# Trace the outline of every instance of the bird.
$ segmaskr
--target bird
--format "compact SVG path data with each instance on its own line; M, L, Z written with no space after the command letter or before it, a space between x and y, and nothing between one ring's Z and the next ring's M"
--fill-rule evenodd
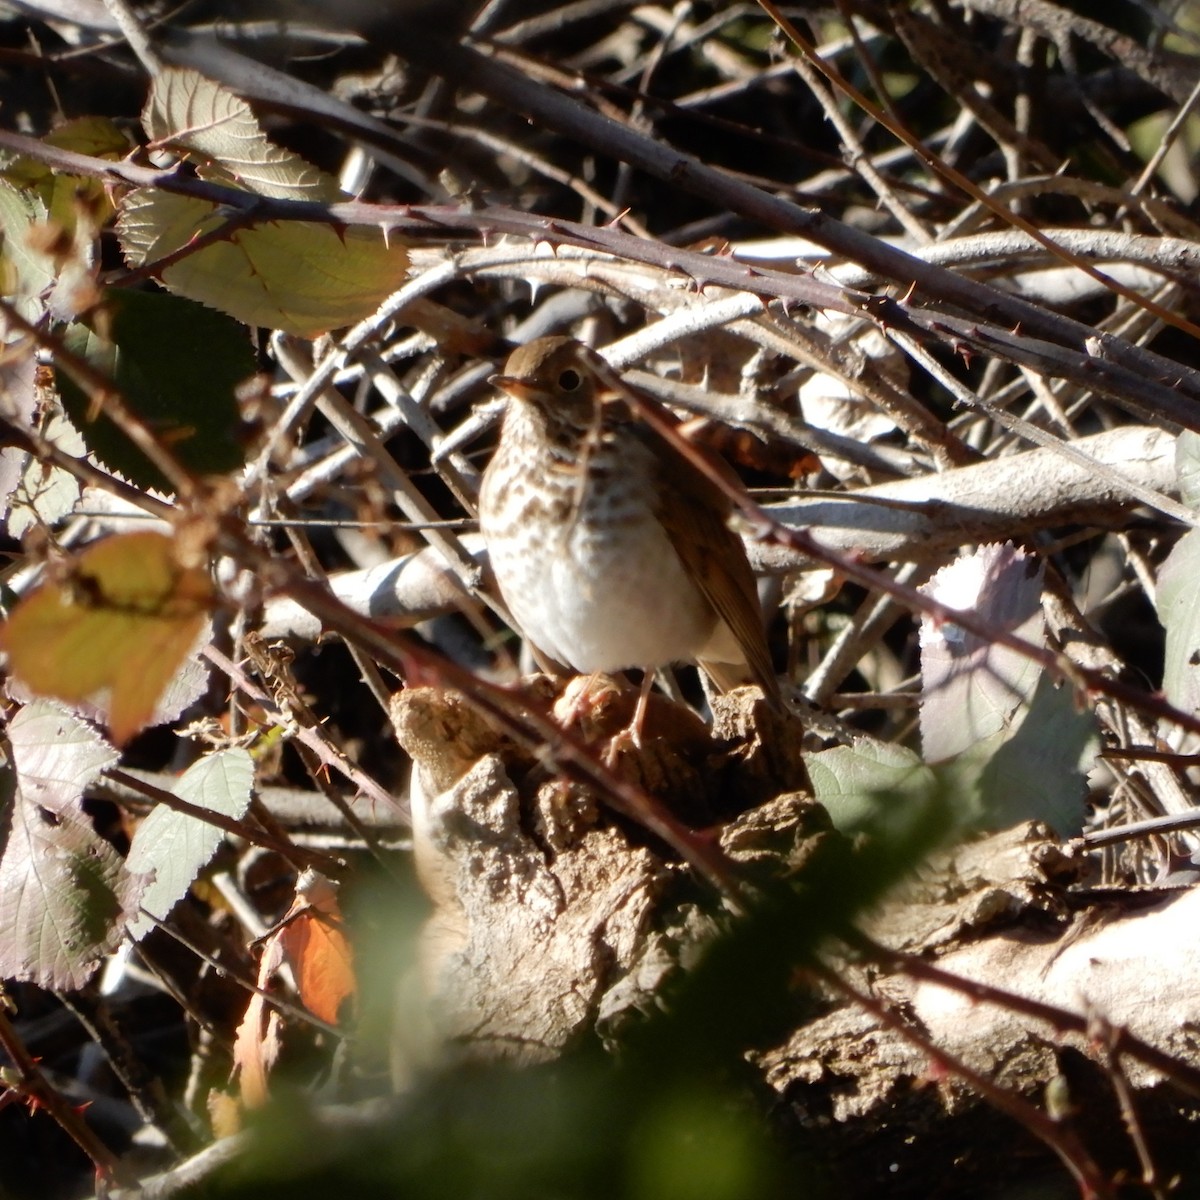
M783 705L763 626L755 581L743 543L728 523L733 505L722 489L657 429L635 418L599 377L595 353L568 336L546 336L516 348L492 383L509 397L496 450L483 474L479 499L480 526L500 595L520 631L543 655L583 676L641 668L647 678L671 663L696 662L719 691L755 682L775 710Z

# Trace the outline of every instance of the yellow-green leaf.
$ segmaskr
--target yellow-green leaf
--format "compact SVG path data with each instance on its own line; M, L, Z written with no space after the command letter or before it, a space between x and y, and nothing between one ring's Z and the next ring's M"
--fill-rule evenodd
M54 284L55 272L53 259L35 246L32 236L35 224L45 220L45 208L35 196L22 193L0 181L0 295L16 299L19 311L29 319L37 319L44 308L40 297Z
M366 317L403 282L408 264L408 249L395 238L388 244L379 230L363 228L339 230L314 223L269 221L254 225L231 225L225 238L179 260L161 272L160 279L170 291L224 311L247 324L277 329L303 336L315 336ZM202 200L143 189L130 194L116 226L127 261L135 268L158 260L227 222L228 216Z
M366 228L335 229L322 224L232 219L229 212L203 200L140 189L126 198L116 227L126 258L134 268L152 264L191 245L200 236L218 234L218 239L158 272L163 283L170 291L226 312L245 323L313 337L364 318L403 282L408 264L408 251L398 238L386 239L381 230ZM169 69L156 77L143 113L143 126L156 145L192 161L199 176L265 197L331 202L344 198L334 178L268 140L248 104L234 93L190 69Z
M97 228L105 224L111 216L112 208L103 180L63 174L31 158L18 156L5 166L0 175L17 189L37 195L51 219L58 220L67 231L74 229L79 202L86 202L91 209L90 225ZM129 140L114 122L107 117L91 116L67 121L41 139L47 145L94 157L119 160L132 149Z
M62 579L45 583L19 603L0 630L0 648L8 654L11 670L33 692L77 703L107 690L108 723L114 742L125 742L151 719L159 696L191 650L212 605L212 587L206 571L178 563L171 538L159 533L147 532L107 538L86 548Z

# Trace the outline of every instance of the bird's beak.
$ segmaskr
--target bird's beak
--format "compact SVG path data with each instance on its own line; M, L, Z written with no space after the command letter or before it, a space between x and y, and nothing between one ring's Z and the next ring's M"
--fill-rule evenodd
M508 376L501 374L496 374L489 377L488 383L500 390L521 400L529 400L537 389L526 380L513 376Z

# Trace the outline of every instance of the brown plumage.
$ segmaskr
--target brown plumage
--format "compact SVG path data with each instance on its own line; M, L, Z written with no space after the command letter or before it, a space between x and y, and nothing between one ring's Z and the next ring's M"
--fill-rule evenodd
M629 417L622 404L604 400L587 349L568 337L545 337L514 351L496 382L511 398L497 450L484 475L479 518L501 594L524 634L545 654L581 673L655 667L696 660L720 690L754 681L776 706L780 695L763 630L754 578L741 541L728 525L731 503L718 487L655 430Z

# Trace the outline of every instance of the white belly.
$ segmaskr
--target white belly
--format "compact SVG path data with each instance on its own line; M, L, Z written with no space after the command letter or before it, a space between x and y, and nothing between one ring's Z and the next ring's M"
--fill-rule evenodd
M718 629L715 614L688 576L652 510L650 492L625 496L619 508L586 492L579 496L568 479L562 486L574 518L553 526L540 554L528 555L524 542L533 507L544 509L544 498L518 481L501 497L485 489L480 516L493 568L503 599L523 633L541 650L580 673L656 667L696 658ZM504 537L515 521L521 532ZM728 640L721 625L717 641Z
M516 562L503 553L494 562L500 587L513 616L532 640L553 657L582 673L640 667L657 667L695 657L708 640L716 621L711 610L692 583L660 528L647 522L637 537L603 538L578 525L534 564Z

